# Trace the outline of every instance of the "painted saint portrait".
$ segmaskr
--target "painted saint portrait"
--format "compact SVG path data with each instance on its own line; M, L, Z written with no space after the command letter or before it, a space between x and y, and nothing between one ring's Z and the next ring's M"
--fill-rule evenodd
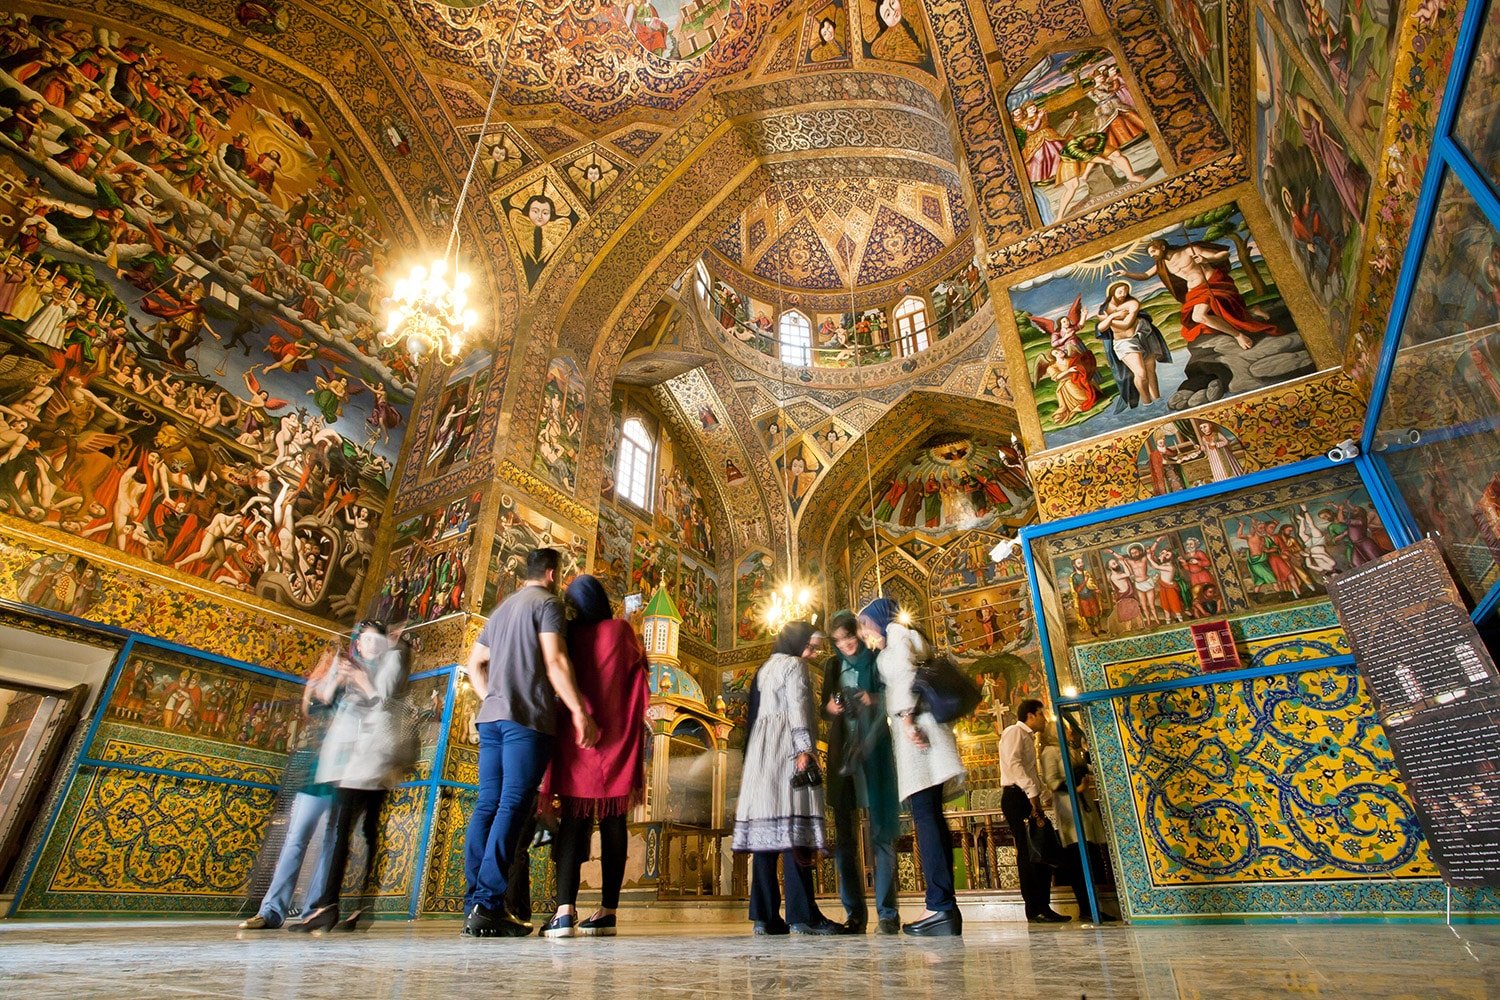
M865 57L870 59L899 63L932 69L931 44L925 27L920 19L920 4L911 0L862 0L858 0Z
M533 549L544 547L557 548L561 554L560 582L564 586L583 571L587 554L587 540L576 532L555 522L508 493L502 493L486 574L484 591L477 611L487 613L524 583L527 554Z
M714 527L709 517L703 493L693 480L681 451L675 443L667 438L659 449L656 477L657 488L654 527L670 541L710 562L716 557Z
M421 473L422 480L435 478L473 458L481 418L494 372L493 356L489 352L477 351L450 373L448 381L439 397Z
M682 60L692 59L706 52L719 38L733 6L733 0L624 0L626 27L645 50L655 56L667 59Z
M742 557L736 568L735 581L735 636L738 643L754 642L769 634L762 618L766 601L769 597L773 586L773 563L767 552L753 551Z
M541 415L538 422L535 457L533 463L534 471L546 475L566 490L573 491L576 487L580 441L584 408L584 379L576 363L569 357L562 355L550 361L543 388Z
M1182 419L1160 424L1151 429L1137 456L1137 476L1148 488L1146 495L1159 496L1180 490L1231 479L1246 472L1244 447L1237 436L1217 423L1206 419Z
M1194 526L1147 537L1129 538L1052 560L1053 577L1064 606L1069 632L1075 640L1110 637L1153 630L1223 613L1225 607L1222 585L1202 529Z
M831 0L826 3L810 7L804 26L802 63L807 66L822 68L831 68L849 63L848 15L844 0Z
M1233 202L1195 214L1169 227L1013 287L1011 297L1047 445L1051 448L1311 373L1316 367L1241 212Z
M1104 48L1056 53L1039 61L1006 95L1006 107L1014 130L1022 166L1043 224L1051 224L1165 177L1162 159L1134 90L1126 80L1113 53Z
M810 495L823 468L823 460L805 436L797 438L777 460L777 468L783 479L789 504L794 515L801 510Z
M516 243L520 263L528 288L534 287L554 255L578 222L578 216L558 186L546 176L503 198L504 214Z
M1284 242L1292 251L1315 294L1329 311L1329 329L1341 343L1347 332L1363 234L1363 220L1372 181L1362 159L1320 106L1313 89L1276 37L1264 17L1257 13L1255 67L1257 183Z

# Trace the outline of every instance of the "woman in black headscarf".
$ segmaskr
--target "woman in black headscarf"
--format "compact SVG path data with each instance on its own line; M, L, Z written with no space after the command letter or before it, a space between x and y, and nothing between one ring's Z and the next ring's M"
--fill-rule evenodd
M568 648L579 690L600 728L598 743L585 750L572 738L571 717L560 712L551 768L540 790L544 804L555 795L560 802L560 824L554 847L557 870L557 913L541 930L544 937L613 936L616 931L616 915L627 856L627 812L639 799L644 785L642 735L649 692L648 665L644 650L629 622L616 618L605 590L595 576L580 575L567 587L566 596L569 607ZM580 867L587 857L596 820L601 834L602 905L590 918L579 922L576 909Z
M770 658L758 671L751 688L747 744L732 849L753 854L749 915L756 934L840 934L845 928L823 916L815 901L810 863L827 846L821 778L813 782L817 717L806 658L817 654L817 633L809 623L795 621L782 629ZM781 918L781 890L776 874L777 855L782 859L786 893L786 916Z

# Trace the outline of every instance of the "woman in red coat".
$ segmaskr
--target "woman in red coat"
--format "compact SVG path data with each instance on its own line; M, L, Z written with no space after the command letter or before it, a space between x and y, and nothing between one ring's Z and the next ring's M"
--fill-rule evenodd
M616 930L616 914L627 855L627 812L638 801L644 787L643 736L649 690L647 657L630 623L615 618L607 595L596 577L582 574L567 587L566 595L573 615L568 628L568 648L579 690L601 729L597 745L581 750L573 738L570 719L560 717L551 770L541 789L542 803L558 796L561 816L554 851L557 873L557 912L541 931L544 937L613 936ZM580 868L587 855L596 819L601 834L602 900L600 909L580 923L576 911Z

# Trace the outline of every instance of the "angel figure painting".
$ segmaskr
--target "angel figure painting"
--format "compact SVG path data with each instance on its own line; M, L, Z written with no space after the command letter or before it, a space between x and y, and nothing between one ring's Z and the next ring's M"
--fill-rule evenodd
M1313 372L1315 364L1237 206L1231 202L1195 214L1167 228L1011 287L1011 302L1048 448L1074 442Z
M1020 457L1012 446L956 431L946 431L930 436L883 483L877 483L874 520L882 528L899 535L916 530L938 538L1023 518L1034 502ZM862 527L872 528L871 517L861 518Z

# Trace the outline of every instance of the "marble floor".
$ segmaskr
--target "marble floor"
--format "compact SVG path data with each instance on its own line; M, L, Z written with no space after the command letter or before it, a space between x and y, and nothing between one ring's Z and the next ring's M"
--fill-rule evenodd
M963 938L925 942L899 938L753 938L743 925L636 925L614 939L538 940L462 939L456 922L384 923L365 933L308 939L282 932L241 935L225 922L56 923L0 922L0 995L15 1000L104 996L126 1000L163 997L268 998L442 998L499 996L527 998L733 997L957 999L961 996L1046 1000L1137 998L1172 1000L1302 997L1372 1000L1384 998L1500 1000L1500 927L1298 924L1267 926L1036 928L1014 923L970 923Z

